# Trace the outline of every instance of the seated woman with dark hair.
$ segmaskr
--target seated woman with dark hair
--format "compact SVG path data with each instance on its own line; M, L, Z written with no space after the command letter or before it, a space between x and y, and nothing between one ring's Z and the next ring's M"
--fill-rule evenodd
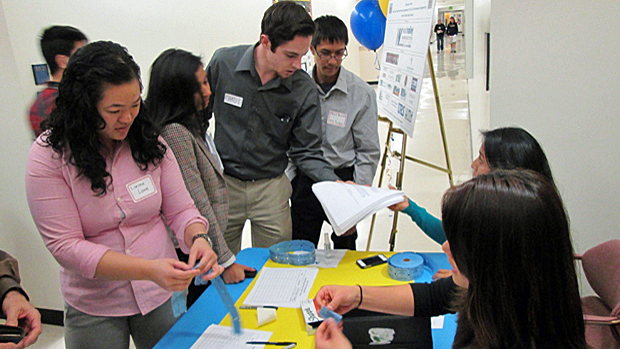
M149 110L149 116L160 131L162 136L172 150L179 164L185 185L200 212L210 223L208 234L213 244L213 248L218 256L218 263L225 268L223 278L226 283L238 283L245 279L245 271L253 271L253 268L235 263L235 257L227 245L223 235L228 221L228 195L222 171L223 167L214 143L207 132L210 116L206 109L211 93L205 70L200 58L187 51L176 49L168 49L160 54L152 65L147 99L146 104ZM198 286L190 284L186 305L191 306L207 286Z
M474 177L483 174L496 170L526 169L540 173L553 183L553 177L545 154L540 145L530 133L521 128L508 127L481 132L484 139L479 151L479 155L471 164ZM403 202L390 206L393 211L401 211L410 216L425 234L437 243L442 244L446 241L446 236L443 230L441 220L432 215L409 198L405 196Z
M185 187L176 159L156 132L142 105L140 69L124 47L111 42L95 42L82 47L71 57L61 82L55 108L42 133L31 147L27 164L26 191L31 213L45 244L60 265L61 290L65 301L65 343L67 348L128 348L131 335L137 349L153 347L175 322L170 300L173 291L184 291L195 276L213 270L205 279L213 279L223 271L207 239L208 222L198 211ZM190 256L187 263L178 261L165 224L175 231L181 247Z
M458 323L453 348L517 348L522 349L563 348L586 349L585 333L568 220L562 201L554 185L544 177L532 171L495 171L489 174L481 175L447 191L443 199L442 212L447 241L442 246L453 269L453 276L428 283L392 286L323 286L315 297L316 304L343 314L355 308L409 316L434 316L458 311ZM316 333L316 349L337 348L353 348L333 319L322 323Z

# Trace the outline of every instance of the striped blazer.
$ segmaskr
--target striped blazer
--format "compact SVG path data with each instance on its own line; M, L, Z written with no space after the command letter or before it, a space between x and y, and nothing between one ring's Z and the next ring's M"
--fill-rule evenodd
M213 248L218 257L218 263L226 267L235 262L235 257L228 247L223 235L227 225L229 204L227 190L223 175L218 168L214 159L209 150L205 140L194 136L184 125L173 123L165 126L161 134L174 154L179 165L186 187L200 212L209 222L208 234L213 244Z

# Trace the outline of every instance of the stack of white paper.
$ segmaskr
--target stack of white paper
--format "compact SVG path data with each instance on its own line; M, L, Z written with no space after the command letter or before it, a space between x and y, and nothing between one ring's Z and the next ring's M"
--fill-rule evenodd
M403 201L404 194L402 191L358 185L340 182L324 181L313 185L312 190L320 202L330 222L333 229L337 235L341 235L351 228L364 218L369 215L389 206Z

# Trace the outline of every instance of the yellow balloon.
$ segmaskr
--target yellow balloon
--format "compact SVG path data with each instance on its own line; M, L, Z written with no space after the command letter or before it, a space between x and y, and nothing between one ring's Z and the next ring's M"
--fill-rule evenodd
M379 0L379 4L382 11L385 17L387 18L388 12L388 6L389 0Z

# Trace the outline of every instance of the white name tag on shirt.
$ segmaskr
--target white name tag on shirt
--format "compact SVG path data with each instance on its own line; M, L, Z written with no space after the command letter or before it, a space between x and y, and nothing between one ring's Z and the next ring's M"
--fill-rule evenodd
M127 188L134 202L138 202L147 198L157 193L157 190L154 184L152 177L149 175L138 179L127 184Z
M327 122L327 124L333 125L339 127L344 128L346 123L347 115L347 114L334 111L330 111L328 115Z
M241 108L242 107L243 99L242 97L237 96L227 93L225 93L224 100L225 103L228 104Z

